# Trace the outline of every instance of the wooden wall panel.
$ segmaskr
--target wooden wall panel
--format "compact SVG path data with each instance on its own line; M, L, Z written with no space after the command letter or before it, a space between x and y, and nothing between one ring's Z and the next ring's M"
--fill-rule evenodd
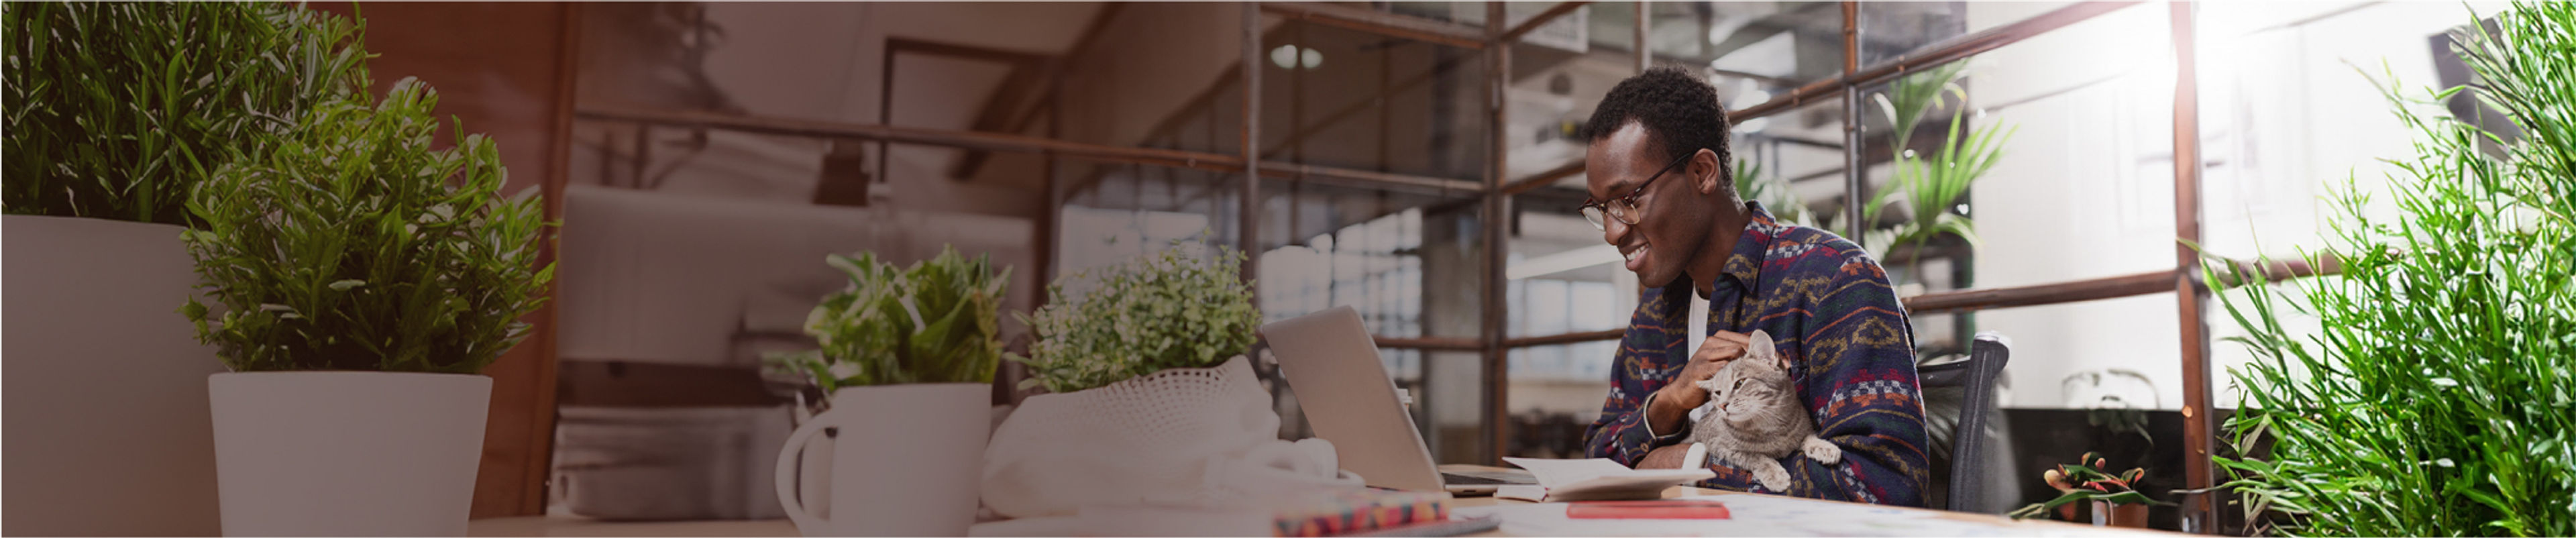
M468 132L482 133L495 140L509 173L507 189L543 188L549 221L559 221L570 123L575 4L551 3L315 3L313 7L338 14L363 16L368 50L380 55L369 63L379 93L405 77L417 77L439 92L438 113L460 119ZM543 511L554 421L555 353L554 309L550 305L530 316L535 328L528 338L485 371L495 381L472 512L476 518L539 514ZM549 230L541 257L546 263L554 259L554 234ZM450 131L442 128L441 143L449 143Z

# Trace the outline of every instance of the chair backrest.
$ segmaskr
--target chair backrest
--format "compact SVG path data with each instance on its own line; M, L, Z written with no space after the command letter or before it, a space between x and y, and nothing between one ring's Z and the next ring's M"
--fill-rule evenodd
M1964 395L1960 416L1953 434L1952 459L1946 509L1971 505L1984 495L1987 478L1983 468L1991 448L1986 432L1989 413L1996 407L1995 384L2009 359L2010 339L1997 332L1988 331L1977 334L1971 346L1967 360L1921 367L1918 376L1923 387L1964 387Z

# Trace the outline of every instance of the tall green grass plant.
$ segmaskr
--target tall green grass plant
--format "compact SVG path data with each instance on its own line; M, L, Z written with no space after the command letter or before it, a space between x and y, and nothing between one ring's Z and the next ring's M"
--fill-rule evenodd
M183 208L190 189L236 157L261 155L307 111L368 83L361 27L351 20L284 2L10 2L0 5L0 43L6 43L5 72L0 88L8 107L0 151L10 156L0 168L9 180L0 189L0 209L8 213L100 218L180 225L200 223Z
M2286 290L2256 285L2222 304L2251 335L2240 339L2255 360L2230 374L2243 389L2239 412L2228 424L2244 459L2220 458L2253 521L2271 523L2252 532L2329 536L2576 535L2576 346L2576 82L2576 3L2519 3L2498 19L2497 32L2462 32L2457 50L2481 79L2474 93L2522 128L2521 139L2507 141L2454 118L2419 114L2459 88L2433 92L2428 100L2386 90L2401 120L2419 133L2413 157L2394 159L2388 185L2396 217L2372 216L2368 194L2351 182L2335 199L2331 238L2343 255L2310 255L2312 264L2341 263L2342 275L2285 283ZM2294 334L2282 322L2293 311L2313 315L2322 323L2314 335ZM2269 440L2269 454L2255 453L2259 440Z

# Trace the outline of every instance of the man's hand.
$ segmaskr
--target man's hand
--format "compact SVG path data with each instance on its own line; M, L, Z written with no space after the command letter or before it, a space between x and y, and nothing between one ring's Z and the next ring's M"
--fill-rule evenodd
M1638 469L1680 469L1690 444L1685 443L1656 448L1637 461L1633 468Z
M1677 431L1688 418L1688 412L1706 404L1709 398L1706 391L1696 386L1698 382L1709 379L1727 363L1743 355L1750 343L1749 335L1728 331L1719 331L1710 335L1695 352L1679 374L1668 384L1658 390L1646 417L1656 431Z

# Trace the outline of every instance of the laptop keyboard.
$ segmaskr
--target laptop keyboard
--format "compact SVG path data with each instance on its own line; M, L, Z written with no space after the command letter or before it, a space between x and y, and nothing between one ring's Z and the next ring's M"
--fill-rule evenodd
M1513 479L1501 477L1443 472L1442 476L1445 484L1452 485L1505 485L1534 483L1527 479Z

